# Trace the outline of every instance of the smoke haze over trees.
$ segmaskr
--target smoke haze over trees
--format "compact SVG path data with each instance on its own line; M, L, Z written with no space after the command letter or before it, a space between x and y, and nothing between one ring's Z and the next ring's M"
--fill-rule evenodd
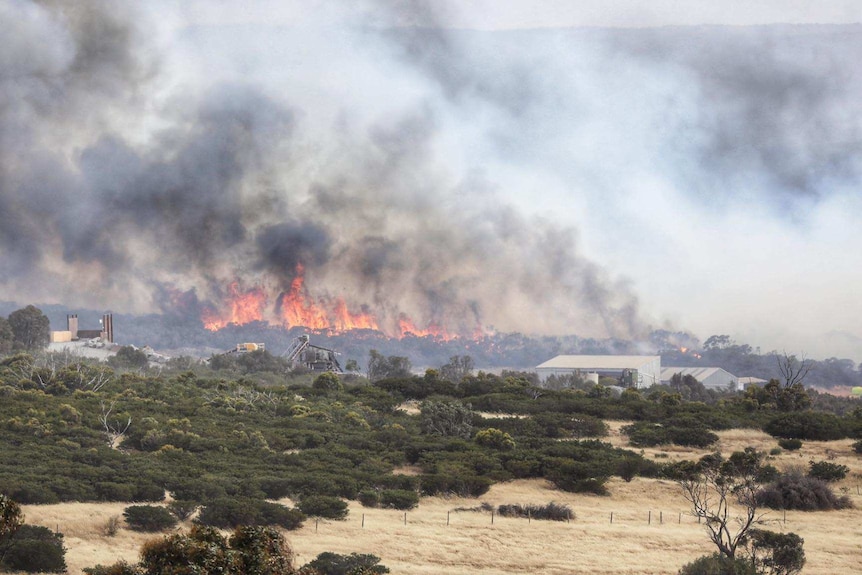
M18 0L0 6L0 22L8 32L0 65L0 251L0 290L4 300L31 299L139 313L161 313L179 325L197 325L204 313L224 313L234 293L261 293L257 320L282 324L286 296L302 270L306 301L342 302L355 315L372 314L381 331L392 334L406 315L421 329L437 325L462 336L493 331L642 340L657 326L742 334L761 345L862 358L860 334L847 318L860 317L859 299L847 290L862 257L843 248L860 243L858 186L862 41L859 26L694 27L645 29L455 30L446 12L382 2L363 3L363 14L331 7L287 25L200 18L159 2L138 7L99 0L69 3ZM787 272L787 254L804 263ZM845 261L839 266L827 255L840 252Z

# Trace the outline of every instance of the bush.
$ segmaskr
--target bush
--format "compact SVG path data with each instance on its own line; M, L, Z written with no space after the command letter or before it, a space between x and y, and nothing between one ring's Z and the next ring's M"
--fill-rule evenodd
M23 523L24 519L19 504L11 499L0 493L0 538L4 537L13 533L19 529Z
M848 496L837 497L824 481L811 477L805 476L798 472L791 472L783 475L760 491L757 495L757 504L774 509L780 509L810 511L843 509L853 506Z
M62 534L56 534L46 527L29 525L22 525L16 532L0 541L0 565L6 569L33 572L62 572L66 571L65 552L62 541Z
M480 431L476 434L475 441L481 446L499 450L511 450L515 448L515 443L511 435L495 428L488 428Z
M380 496L376 489L367 489L361 491L358 495L358 499L361 504L365 507L378 507L380 500Z
M498 506L497 511L499 515L506 517L519 517L543 520L566 521L572 520L576 517L574 513L568 505L563 505L552 502L543 506L530 504L525 506L517 504L507 504Z
M177 518L163 507L142 505L144 506L131 506L126 508L123 514L130 529L142 532L158 532L173 527L177 524Z
M94 567L88 567L83 569L83 572L87 575L141 575L141 571L138 567L129 564L124 561L121 561L113 565L105 566L98 564Z
M786 575L800 573L806 561L803 545L805 541L794 533L780 533L758 529L751 529L746 536L746 547L759 573L765 573L777 575Z
M861 440L854 442L852 445L853 450L858 454L862 454L862 440Z
M343 384L336 374L332 372L325 372L316 377L313 382L312 387L313 389L324 393L343 391Z
M199 506L197 502L185 500L174 500L167 505L167 509L180 521L184 521L190 518L192 514L196 511Z
M297 509L291 509L281 505L260 500L240 498L221 498L208 503L201 511L197 521L204 525L221 528L234 528L245 525L250 526L259 526L278 525L288 530L298 529L306 518L304 514Z
M102 526L101 531L102 535L108 537L112 537L116 536L119 531L121 527L121 520L119 516L111 516Z
M416 492L407 490L383 490L380 494L379 503L381 507L403 510L409 510L418 506L419 502L419 498Z
M610 475L605 466L590 462L563 460L557 459L559 463L552 466L550 458L546 462L545 477L553 483L557 488L567 492L580 493L591 493L603 496L609 494L604 484Z
M782 449L789 451L794 451L798 450L802 447L803 443L800 439L792 438L786 438L784 439L779 439L778 444Z
M826 461L822 461L818 462L810 461L808 476L828 482L832 482L839 481L845 478L849 470L847 466Z
M421 490L422 494L431 496L436 495L454 495L464 497L478 497L486 493L490 488L492 481L485 477L475 476L430 474L421 476Z
M707 556L703 556L684 566L679 570L679 575L757 575L756 571L749 561L741 559L733 559L717 554Z
M783 414L775 417L764 426L764 431L775 437L808 440L824 441L842 439L846 434L841 418L829 413L808 411Z
M342 520L346 518L349 512L347 503L338 497L321 495L317 496L311 496L303 498L298 505L299 510L307 516L338 520Z
M379 565L380 558L370 554L359 554L353 553L349 555L344 555L328 552L324 552L317 556L317 558L304 566L303 569L310 568L315 570L322 575L350 575L354 573L371 574L382 574L389 573L389 569L382 565Z

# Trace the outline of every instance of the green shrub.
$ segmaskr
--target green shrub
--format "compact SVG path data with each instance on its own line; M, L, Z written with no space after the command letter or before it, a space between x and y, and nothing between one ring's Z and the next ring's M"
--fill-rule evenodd
M201 510L197 522L204 525L225 529L234 528L245 525L252 526L259 526L278 525L289 530L298 529L305 519L305 515L297 509L291 509L281 505L260 500L241 498L222 498L210 502Z
M404 490L381 490L379 502L381 507L403 510L409 510L418 506L419 502L418 494L414 491Z
M329 552L325 552L318 555L316 559L305 565L303 569L310 568L315 570L322 575L351 575L355 573L368 574L382 574L389 573L389 569L383 565L379 565L380 558L370 554L360 554L352 553L349 555L342 555Z
M367 489L361 491L358 495L358 499L361 504L365 507L377 507L380 502L380 496L377 490L373 489Z
M19 504L15 501L0 493L0 538L6 537L12 534L20 528L24 521L24 518Z
M624 481L629 482L640 472L643 462L642 458L632 457L626 457L621 459L617 466L616 472Z
M842 419L830 413L808 411L780 414L768 422L764 427L764 431L775 437L805 440L825 441L845 438L846 433Z
M298 505L299 510L307 516L338 520L346 519L349 512L347 503L338 497L320 495L318 496L309 496L302 499Z
M46 527L29 525L24 524L15 533L0 540L0 566L6 569L33 572L62 572L66 571L65 554L62 539L62 534L56 534Z
M861 440L854 442L852 445L853 450L858 454L862 454L862 440Z
M800 439L794 438L785 438L783 439L779 439L778 444L781 449L789 451L794 451L798 450L802 447L803 443Z
M454 495L464 497L478 497L486 493L490 488L493 482L487 477L459 475L428 474L420 477L421 487L422 494L431 496L436 495Z
M167 509L180 521L184 521L190 518L193 513L198 509L199 505L197 502L184 500L174 500L167 505Z
M551 467L549 459L546 466L545 477L561 490L574 493L591 493L604 496L608 494L605 484L610 474L606 466L592 462L561 460L555 457L559 463Z
M785 450L781 447L775 447L769 450L769 455L772 456L776 456L781 454Z
M804 540L794 533L780 533L758 529L752 529L747 533L745 544L748 552L759 573L774 575L790 575L800 573L806 561L803 545Z
M325 372L316 377L313 382L312 387L314 390L325 393L343 391L343 385L338 376L332 372Z
M680 569L679 575L758 575L750 561L742 559L732 559L728 557L717 554L701 557L692 562L687 564Z
M138 505L127 507L124 511L123 515L129 528L135 531L148 532L157 532L174 527L177 523L177 518L168 510L163 507L155 506Z
M774 509L780 509L810 511L843 509L853 506L848 496L837 497L827 484L822 480L811 477L805 476L798 472L790 472L783 475L757 493L757 504Z
M780 476L780 472L775 466L769 465L761 465L757 470L755 477L755 482L762 484L769 483L776 480Z
M497 511L498 514L505 517L518 517L542 520L569 521L574 519L575 515L569 506L552 502L545 505L532 505L506 504L498 506Z
M840 481L844 479L849 470L847 466L826 461L822 461L818 462L810 461L808 476L828 482Z
M477 433L475 439L476 443L484 447L500 450L511 450L515 448L515 442L509 434L495 428L488 428L482 430Z
M128 564L124 561L121 561L112 565L105 566L98 564L94 567L87 567L82 570L87 575L141 575L141 570L136 566Z

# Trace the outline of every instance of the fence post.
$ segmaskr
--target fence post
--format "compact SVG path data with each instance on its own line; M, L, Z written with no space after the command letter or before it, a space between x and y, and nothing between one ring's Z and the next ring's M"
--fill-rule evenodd
M315 521L315 533L318 533L318 527L319 519L316 518Z
M407 514L405 511L404 516L404 525L408 524L407 523Z
M613 512L611 512L610 515L610 522L612 525L613 521Z
M494 510L492 510L491 513L491 524L494 524Z
M651 524L651 509L648 513L648 524Z
M660 511L660 524L663 524L663 511Z
M450 511L447 511L447 527L450 523Z
M679 513L678 524L681 524L681 513Z
M363 512L362 516L361 523L362 528L364 528L365 519L365 515Z
M528 524L531 523L531 511L532 510L528 509Z

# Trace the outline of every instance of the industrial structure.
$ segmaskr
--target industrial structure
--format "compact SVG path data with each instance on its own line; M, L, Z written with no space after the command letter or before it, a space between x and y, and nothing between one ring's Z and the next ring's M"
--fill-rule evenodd
M611 377L618 380L623 387L645 388L659 383L661 371L661 356L584 355L559 355L535 367L541 382L545 382L551 376L576 375L585 379L597 381L599 377Z
M106 343L114 343L113 318L111 313L105 313L99 321L101 326L100 329L90 330L83 330L79 329L78 314L67 314L67 330L61 331L51 331L50 336L50 342L55 343L61 343L81 340L100 339Z
M310 339L308 335L303 335L294 339L291 345L284 354L285 357L292 367L303 367L312 371L329 371L341 374L344 372L337 359L338 352L330 349L314 345L310 343Z
M723 369L718 367L664 367L661 371L661 382L666 384L670 382L671 378L677 373L683 376L689 375L693 377L707 389L727 391L729 389L735 391L739 389L739 378Z

